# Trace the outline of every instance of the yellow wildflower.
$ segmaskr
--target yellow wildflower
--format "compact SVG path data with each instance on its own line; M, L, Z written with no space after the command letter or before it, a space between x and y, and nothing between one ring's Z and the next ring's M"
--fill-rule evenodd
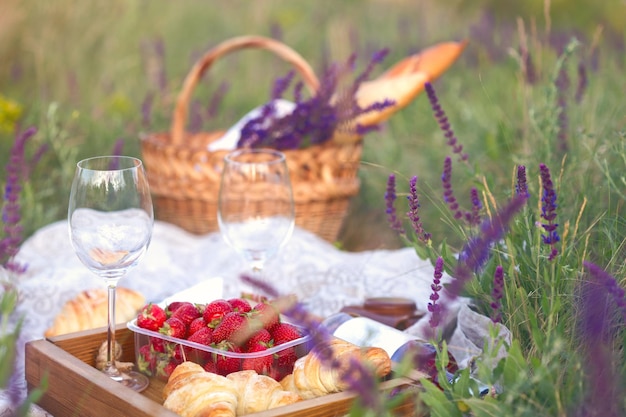
M7 98L0 94L0 131L5 132L14 132L18 121L23 113L23 109L20 104Z

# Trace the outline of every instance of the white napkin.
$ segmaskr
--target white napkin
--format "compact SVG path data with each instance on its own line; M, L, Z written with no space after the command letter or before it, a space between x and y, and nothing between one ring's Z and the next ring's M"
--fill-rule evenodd
M223 277L213 277L172 295L163 300L160 304L164 306L176 301L187 301L196 304L204 304L217 299L223 298Z
M248 121L261 115L264 105L257 107L249 112L239 120L236 124L229 128L223 136L215 141L211 142L208 146L208 151L227 150L234 150L241 136L241 131L242 129ZM274 117L279 118L291 113L296 106L295 103L282 99L275 99L273 102L275 111L274 113ZM263 127L266 127L270 120L266 120Z

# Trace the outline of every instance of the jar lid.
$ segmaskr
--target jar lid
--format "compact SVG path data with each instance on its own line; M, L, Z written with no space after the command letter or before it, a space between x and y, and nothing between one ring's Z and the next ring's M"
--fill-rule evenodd
M414 314L417 308L415 302L411 299L400 297L376 297L372 298L369 298L364 301L363 307L367 310L381 315L400 316Z

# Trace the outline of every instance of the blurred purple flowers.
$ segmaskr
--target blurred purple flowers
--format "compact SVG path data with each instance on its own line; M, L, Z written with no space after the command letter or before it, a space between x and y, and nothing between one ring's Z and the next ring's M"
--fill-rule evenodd
M501 322L502 317L501 308L501 300L503 296L504 290L504 274L502 266L498 265L494 273L493 286L491 295L492 297L492 301L490 305L492 309L492 320L495 324Z
M441 296L439 294L442 289L441 280L443 273L443 257L438 257L435 264L433 278L433 284L431 284L432 293L430 297L430 301L428 304L428 310L431 314L429 322L430 326L434 328L438 326L440 321L441 306L437 302Z
M387 186L385 196L386 208L387 220L391 228L395 231L402 234L404 233L401 220L398 218L396 209L394 204L397 197L396 194L396 180L394 174L390 174L387 181Z
M47 148L43 146L38 149L30 163L25 160L25 146L29 139L33 137L37 131L33 126L17 134L11 150L9 162L6 167L7 178L5 187L4 200L4 204L2 210L2 217L4 236L0 241L0 265L2 265L8 270L17 273L25 272L26 266L18 264L14 259L18 252L23 239L22 232L20 206L20 195L22 188L22 182L27 180L32 166L37 163Z
M425 91L426 91L435 117L447 140L447 144L452 148L453 153L459 155L459 160L464 161L468 160L468 155L463 152L463 147L458 141L451 127L448 119L440 104L434 88L430 82L426 82L425 85Z

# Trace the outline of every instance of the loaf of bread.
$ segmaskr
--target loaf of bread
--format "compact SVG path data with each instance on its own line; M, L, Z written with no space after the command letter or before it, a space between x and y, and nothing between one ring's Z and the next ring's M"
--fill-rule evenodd
M269 376L261 375L251 369L232 373L226 377L206 371L198 364L188 361L177 366L170 376L163 390L164 407L184 417L204 417L223 416L234 417L267 410L297 402L301 399L296 393L283 390L280 384Z
M108 307L107 292L105 289L90 289L81 292L75 297L66 302L55 318L51 327L43 334L47 337L107 326ZM145 303L145 299L143 295L133 290L118 286L116 294L116 320L119 324L133 319Z
M298 359L295 363L293 373L283 378L280 382L283 389L297 393L302 399L309 399L319 397L330 393L341 392L349 388L343 376L351 370L353 360L357 360L365 366L370 368L376 377L385 377L391 370L391 359L384 349L373 347L361 348L349 342L334 338L326 345L318 346L306 355ZM332 366L322 361L322 357L332 357L335 362Z

